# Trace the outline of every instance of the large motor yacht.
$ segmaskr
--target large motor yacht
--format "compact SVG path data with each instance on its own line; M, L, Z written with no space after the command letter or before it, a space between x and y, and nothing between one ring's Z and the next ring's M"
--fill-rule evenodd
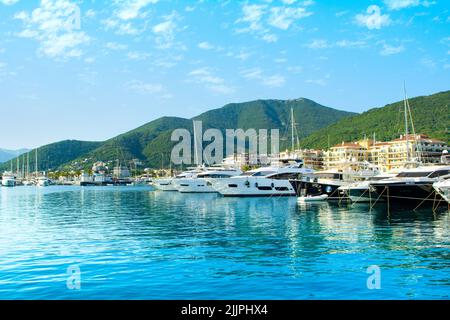
M178 191L182 193L213 193L217 192L213 187L213 183L218 179L224 179L233 177L242 174L242 171L240 169L221 167L209 167L211 168L206 168L204 172L198 173L196 177L187 178L183 178L177 181L178 185Z
M299 179L306 175L311 175L314 171L311 169L303 168L303 160L298 160L292 161L283 159L278 164L251 170L241 175L229 178L212 180L208 179L212 184L213 188L222 195L228 197L248 197L271 196L296 196L296 190L289 180L294 179Z
M372 182L369 185L375 189L379 196L387 200L391 203L431 203L435 200L433 196L434 192L433 184L441 179L441 178L450 174L450 166L447 165L441 166L422 166L417 168L404 170L393 178Z
M157 190L164 191L178 191L180 186L179 185L179 184L182 179L195 178L196 178L198 174L204 172L204 168L202 167L198 167L200 168L188 168L188 170L183 172L179 174L174 177L167 178L163 178L155 179L152 183L152 184Z

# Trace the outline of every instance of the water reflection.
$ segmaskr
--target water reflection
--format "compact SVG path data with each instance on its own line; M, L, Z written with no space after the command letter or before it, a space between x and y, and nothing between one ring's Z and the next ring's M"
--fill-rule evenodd
M221 298L359 298L364 297L387 298L409 297L416 298L448 298L449 288L448 272L450 265L449 213L445 212L434 214L430 211L400 211L388 215L383 205L370 211L367 206L324 203L298 204L295 198L224 198L214 194L182 194L175 192L155 192L150 187L105 188L51 187L42 189L30 188L0 189L0 298L217 298L217 292L222 292ZM370 293L365 288L365 268L371 264L378 264L384 271L384 292ZM84 290L78 294L65 290L65 267L72 264L80 264L83 271Z

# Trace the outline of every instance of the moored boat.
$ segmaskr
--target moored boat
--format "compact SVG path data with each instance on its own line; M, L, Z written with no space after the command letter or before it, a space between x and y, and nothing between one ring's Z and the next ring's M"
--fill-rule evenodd
M445 179L442 180L434 183L433 186L434 190L448 203L450 204L450 176L446 176Z
M434 191L433 184L439 181L442 177L450 174L450 166L423 166L413 169L407 169L392 178L371 182L370 186L374 188L376 193L381 197L393 204L397 203L408 204L418 204L433 203L434 199Z
M2 186L7 187L12 187L16 186L16 178L12 173L6 172L2 174Z
M179 179L178 184L178 191L182 193L213 193L217 192L213 187L213 183L218 179L224 179L228 178L242 174L241 170L233 168L217 167L213 167L209 168L205 168L205 172L198 173L196 177Z
M303 161L299 160L294 161L280 160L283 165L279 164L248 171L241 175L223 179L218 179L212 183L214 189L222 195L226 197L251 197L274 196L296 196L296 190L289 180L299 179L306 175L311 175L314 171L311 169L303 168Z

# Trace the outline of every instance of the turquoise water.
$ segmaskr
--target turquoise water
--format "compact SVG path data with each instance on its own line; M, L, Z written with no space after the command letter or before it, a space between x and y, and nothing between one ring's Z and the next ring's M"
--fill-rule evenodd
M416 212L398 211L388 216L383 205L370 213L364 205L339 207L328 203L299 206L294 198L225 198L212 194L203 195L156 192L149 187L97 188L60 187L38 188L19 187L11 189L0 188L0 299L446 299L450 298L450 215L445 209L435 215L429 210ZM380 266L381 273L381 289L368 290L366 269L372 265ZM68 267L79 268L80 290L72 290L67 287Z

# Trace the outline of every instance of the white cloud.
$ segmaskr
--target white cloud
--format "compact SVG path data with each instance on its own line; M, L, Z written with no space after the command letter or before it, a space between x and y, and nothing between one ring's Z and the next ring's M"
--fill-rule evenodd
M108 31L110 28L120 35L137 35L143 33L146 29L145 21L144 24L140 24L140 19L147 18L149 10L145 10L149 5L158 3L160 0L114 0L112 4L114 8L113 15L106 19L101 21Z
M174 44L175 34L178 28L176 21L180 18L176 12L172 12L170 15L166 15L163 19L164 21L160 23L153 26L152 31L156 37L157 47L161 49L166 49L171 48Z
M387 56L397 54L403 51L404 51L404 47L400 45L401 46L392 46L385 44L384 44L382 49L379 53L383 56Z
M116 0L116 3L119 3L119 7L116 13L117 17L122 20L129 20L144 16L146 15L142 13L142 10L150 4L155 4L160 0L136 0L118 1Z
M428 68L433 69L436 67L436 62L435 62L432 60L428 58L423 58L420 62L422 65Z
M353 40L347 40L345 39L334 42L328 42L327 40L323 39L316 39L305 45L309 48L312 49L323 49L336 47L341 48L363 48L367 46L366 42L361 40L351 41Z
M336 42L336 46L342 48L363 48L367 46L366 42L361 40L352 41L350 40L341 40Z
M151 83L145 83L139 80L133 80L126 83L125 87L130 90L140 94L155 94L164 93L165 89L163 85L159 84Z
M283 30L287 30L291 26L293 22L299 19L310 16L312 13L307 11L306 9L301 7L297 8L287 7L276 7L271 9L271 14L269 18L268 23L272 26Z
M150 57L150 54L144 52L132 51L127 53L127 58L131 60L145 60Z
M278 74L272 75L266 75L261 68L249 68L251 69L246 69L241 71L240 73L242 77L248 80L256 80L262 84L263 85L272 88L282 87L285 84L286 80L284 76Z
M407 8L412 7L423 6L427 7L435 3L434 1L430 1L424 0L425 1L417 0L384 0L385 5L387 6L389 10L398 10Z
M297 2L288 0L283 2L285 6L270 7L265 4L250 4L246 3L242 5L242 17L235 21L240 25L244 24L246 26L236 29L236 33L249 33L253 34L258 38L269 43L278 41L278 36L271 31L271 28L282 30L287 30L298 20L313 14L304 7L311 5L312 1L303 1L303 7L299 6L288 6Z
M210 50L214 49L214 46L207 42L200 42L198 45L199 48L202 49L206 50Z
M17 4L16 3L20 0L0 0L0 4L1 3L8 6L11 5Z
M128 46L124 44L120 44L115 42L110 42L106 43L105 47L111 50L125 50L129 47Z
M311 49L322 49L330 47L330 46L327 41L328 40L320 39L315 39L305 46Z
M271 75L273 76L269 76L263 79L263 84L268 87L274 88L281 87L285 84L286 80L284 76L278 75Z
M325 86L327 84L325 79L309 79L304 82L308 83L313 84L321 86Z
M278 36L277 35L268 33L269 34L266 34L262 35L261 39L268 43L272 43L277 41L278 40Z
M30 13L23 11L16 14L14 18L23 21L25 28L20 32L16 34L20 37L36 39L40 43L39 52L50 57L59 58L77 57L82 55L82 51L80 47L89 43L91 39L85 32L80 30L81 26L80 8L67 0L42 0L41 5Z
M364 26L371 30L376 29L380 29L385 26L388 26L391 22L389 15L381 14L381 8L376 5L371 5L366 9L367 14L358 14L355 18L358 25Z
M213 92L224 94L229 94L234 92L234 88L231 87L226 84L224 79L219 77L215 76L210 69L206 68L200 68L195 70L194 70L189 73L190 78L188 81L205 85L207 89Z

